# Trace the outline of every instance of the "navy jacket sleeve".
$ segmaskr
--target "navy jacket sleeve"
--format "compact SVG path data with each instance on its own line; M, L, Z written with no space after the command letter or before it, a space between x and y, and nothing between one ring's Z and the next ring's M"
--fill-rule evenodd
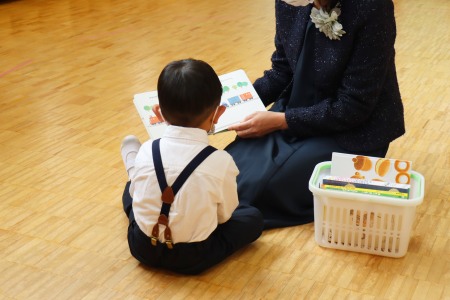
M276 11L276 30L274 42L276 48L271 57L272 69L264 71L264 76L256 80L254 84L255 89L266 106L274 102L288 90L292 81L294 68L297 61L298 55L303 43L303 35L305 32L310 13L310 9L299 9L285 3L280 0L277 0L275 9ZM285 36L287 30L292 30L293 34L289 36L294 43L288 43Z
M275 45L276 49L272 55L271 59L272 65L272 69L264 71L264 76L256 80L254 84L255 89L265 105L267 106L277 100L278 97L291 81L293 76L293 72L285 55L283 45L279 40L279 36L277 33L275 36Z

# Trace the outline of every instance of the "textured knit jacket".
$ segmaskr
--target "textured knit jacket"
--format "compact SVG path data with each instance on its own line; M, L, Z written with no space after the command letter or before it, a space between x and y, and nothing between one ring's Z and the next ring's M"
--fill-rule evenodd
M405 132L403 110L396 73L394 44L396 35L396 27L392 0L341 0L341 14L338 20L343 26L345 33L340 40L331 40L315 27L313 74L316 102L314 106L287 109L285 115L289 130L299 137L330 135L345 149L356 152L376 150L386 146ZM276 20L275 50L272 56L272 69L265 71L263 76L255 81L255 88L261 98L266 105L284 98L289 98L294 70L302 48L312 6L296 7L287 4L279 0L275 2Z

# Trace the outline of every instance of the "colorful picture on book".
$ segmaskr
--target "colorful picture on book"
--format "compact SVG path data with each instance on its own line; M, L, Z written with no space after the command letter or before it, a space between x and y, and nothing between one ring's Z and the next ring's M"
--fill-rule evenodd
M411 179L410 173L412 169L412 165L411 161L374 157L359 155L355 155L339 153L332 153L332 162L331 175L336 176L360 179L378 181L391 182L401 184L409 184Z
M219 76L222 86L222 96L220 105L226 106L226 110L219 120L215 127L215 133L226 130L231 125L241 121L248 115L256 111L265 111L266 109L250 81L242 69ZM163 134L166 124L160 121L152 111L152 106L158 103L158 98L157 91L153 91L134 95L134 103L143 123L148 133L151 138L158 138Z

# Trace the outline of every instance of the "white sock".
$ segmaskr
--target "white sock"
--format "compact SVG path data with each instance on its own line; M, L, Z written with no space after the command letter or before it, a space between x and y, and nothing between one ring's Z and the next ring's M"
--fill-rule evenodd
M138 152L141 146L141 144L137 138L138 137L132 136L134 135L129 135L124 138L121 145L121 154L128 176L130 180L134 178L135 168L134 169L135 164L135 160Z
M128 166L127 171L129 180L130 180L134 177L135 167L135 159L137 155L137 153L135 152L129 152L126 157L125 165Z

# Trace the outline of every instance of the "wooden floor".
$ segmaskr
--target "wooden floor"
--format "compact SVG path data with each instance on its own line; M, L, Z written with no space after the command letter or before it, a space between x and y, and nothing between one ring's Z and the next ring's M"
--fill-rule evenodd
M405 107L407 133L392 144L387 156L412 160L415 169L426 177L426 193L423 204L418 206L407 256L399 259L321 248L314 243L314 224L268 231L256 242L200 276L186 277L142 267L129 253L126 240L127 219L121 209L121 196L126 177L119 152L120 141L126 134L136 134L142 141L148 137L132 102L133 94L155 89L157 77L163 66L171 60L192 57L209 61L219 74L243 68L254 81L270 66L270 56L273 50L274 5L272 0L210 1L139 0L127 1L101 0L8 0L0 3L0 299L239 299L376 299L450 299L450 71L450 0L395 0L398 34L396 47L398 75ZM233 139L233 133L227 133L211 138L214 146L223 147Z

